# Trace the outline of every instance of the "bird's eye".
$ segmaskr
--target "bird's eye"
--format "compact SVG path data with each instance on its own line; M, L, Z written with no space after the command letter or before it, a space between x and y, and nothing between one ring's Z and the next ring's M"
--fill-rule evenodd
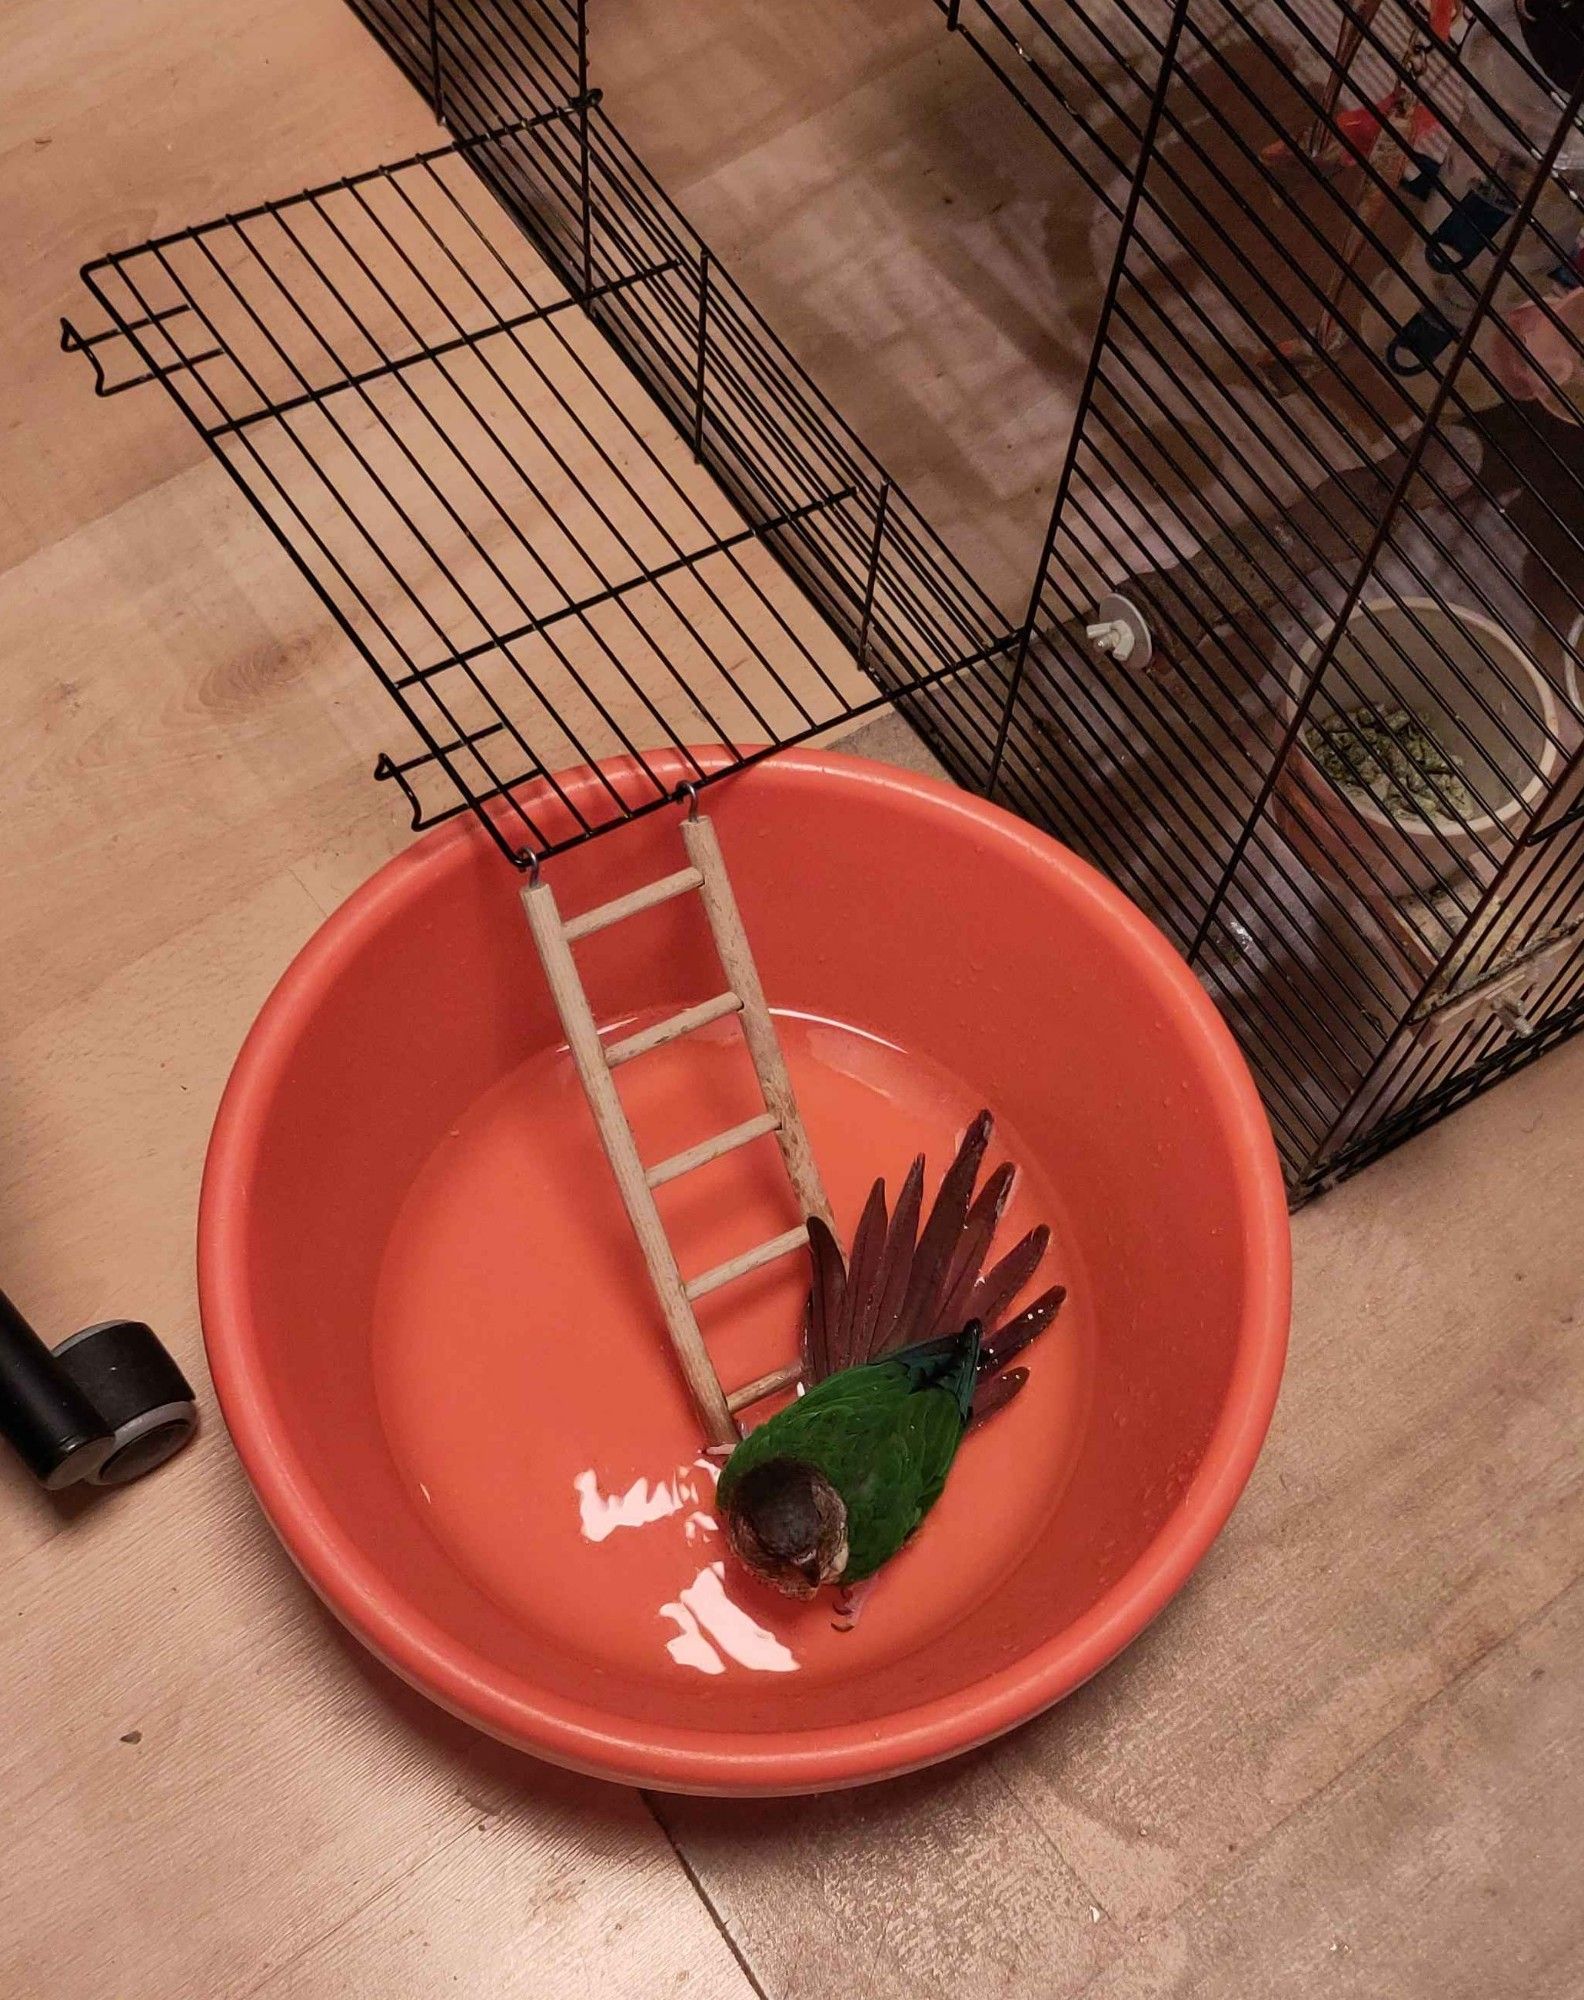
M821 1563L817 1556L799 1565L804 1578L812 1584L818 1585L821 1580Z

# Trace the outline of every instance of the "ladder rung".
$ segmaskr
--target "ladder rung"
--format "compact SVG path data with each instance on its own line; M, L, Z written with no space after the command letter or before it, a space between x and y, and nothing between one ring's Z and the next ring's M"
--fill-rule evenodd
M569 942L577 942L610 926L700 887L703 880L702 872L693 866L660 879L625 896L609 901L565 922L564 933Z
M755 1379L729 1394L727 1398L727 1409L734 1414L799 1381L802 1374L801 1362L793 1362Z
M670 1157L646 1171L646 1180L651 1189L661 1186L757 1139L777 1131L780 1121L774 1113L764 1113Z
M786 1254L807 1244L809 1231L804 1223L795 1228L713 1268L685 1285L685 1292L689 1301L694 1301Z
M685 1010L623 1040L607 1046L604 1051L607 1066L615 1068L637 1057L725 1016L739 1012L743 1003L736 993L728 991L710 1000Z

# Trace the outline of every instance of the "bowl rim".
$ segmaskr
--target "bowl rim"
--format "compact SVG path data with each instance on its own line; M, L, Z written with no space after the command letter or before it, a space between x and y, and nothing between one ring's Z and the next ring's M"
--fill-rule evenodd
M874 1721L752 1734L639 1722L524 1685L455 1639L396 1592L334 1521L297 1454L262 1365L247 1283L250 1172L263 1117L303 1024L342 964L438 866L461 866L472 842L487 838L469 816L430 831L381 867L312 934L265 1001L237 1057L216 1117L205 1166L198 1223L198 1292L207 1357L226 1424L263 1511L305 1578L341 1620L389 1667L447 1709L508 1743L586 1774L664 1790L764 1794L831 1789L898 1775L974 1748L1041 1712L1093 1676L1147 1626L1183 1584L1231 1513L1254 1466L1274 1409L1286 1353L1290 1296L1290 1243L1285 1192L1270 1127L1246 1065L1226 1024L1180 954L1123 893L1063 845L997 806L948 783L832 750L784 751L769 768L803 770L823 781L881 789L900 810L958 819L970 840L1001 845L1015 862L1064 879L1065 894L1088 904L1163 998L1198 1051L1228 1144L1240 1196L1247 1286L1228 1389L1199 1466L1175 1509L1132 1565L1081 1618L984 1680ZM620 757L601 767L617 782L634 767ZM728 760L726 751L697 749L705 768ZM562 786L597 782L589 771L561 775Z

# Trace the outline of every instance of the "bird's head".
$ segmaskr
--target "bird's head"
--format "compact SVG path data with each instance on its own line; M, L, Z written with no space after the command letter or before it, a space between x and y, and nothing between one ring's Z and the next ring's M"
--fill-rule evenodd
M770 1459L746 1472L732 1491L725 1507L725 1526L730 1544L741 1561L760 1579L796 1599L810 1600L821 1586L839 1579L848 1561L847 1512L840 1493L822 1473L805 1461L783 1457Z

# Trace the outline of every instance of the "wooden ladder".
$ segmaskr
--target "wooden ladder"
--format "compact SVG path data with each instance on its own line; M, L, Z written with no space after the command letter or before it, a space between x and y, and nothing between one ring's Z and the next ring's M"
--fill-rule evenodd
M565 921L549 884L539 879L522 891L527 919L601 1140L648 1267L664 1320L691 1393L715 1445L734 1445L740 1433L734 1414L798 1378L795 1363L725 1393L692 1310L696 1301L808 1243L807 1221L690 1279L683 1278L654 1199L654 1189L773 1132L803 1214L834 1225L712 823L693 812L681 827L690 866ZM615 1042L603 1043L571 950L577 942L648 909L697 890L728 985L722 993ZM760 1086L765 1112L648 1167L642 1161L612 1074L616 1068L714 1021L736 1015Z

